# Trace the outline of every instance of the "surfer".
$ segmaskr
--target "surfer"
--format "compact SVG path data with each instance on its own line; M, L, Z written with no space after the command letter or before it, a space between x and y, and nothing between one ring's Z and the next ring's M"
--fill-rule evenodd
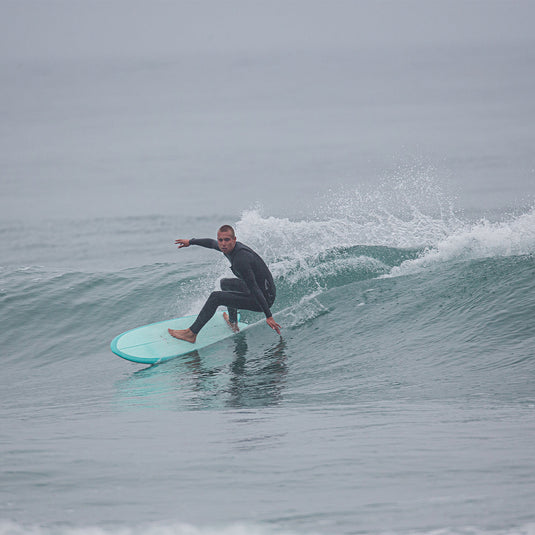
M194 343L199 332L215 313L219 306L227 306L228 314L224 312L224 317L231 329L235 332L239 331L237 313L238 309L264 312L267 324L280 335L280 327L273 318L270 309L275 299L276 291L272 275L262 258L249 247L237 241L234 230L230 225L224 225L217 231L217 240L209 238L176 239L175 243L180 248L196 245L221 251L229 260L231 264L231 269L237 278L225 278L220 281L221 291L212 292L193 324L187 329L176 330L168 329L170 335L178 339Z

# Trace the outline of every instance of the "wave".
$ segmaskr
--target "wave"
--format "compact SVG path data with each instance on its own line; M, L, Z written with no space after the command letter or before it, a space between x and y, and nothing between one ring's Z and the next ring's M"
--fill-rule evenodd
M296 320L290 324L298 325L325 313L325 306L319 300L322 294L331 290L384 277L416 274L432 266L447 266L463 261L531 256L535 251L535 210L494 224L482 220L474 225L436 221L433 242L418 246L422 235L419 231L422 221L420 217L405 222L405 229L411 228L402 241L393 236L388 244L388 233L384 227L377 243L362 244L361 223L350 225L345 220L299 221L262 217L258 211L246 212L237 225L242 240L267 257L277 283L278 295L273 312L283 311ZM51 334L77 330L77 325L117 319L131 327L164 318L196 313L209 293L216 288L218 279L228 275L228 261L218 256L214 262L158 263L109 272L93 271L80 272L33 266L0 268L0 298L3 325L14 333L19 332L29 324L47 324ZM399 241L412 245L406 248L395 245ZM349 228L343 233L332 229L341 229L344 225ZM454 269L448 276L454 280L457 276ZM449 233L445 231L449 226L454 229Z

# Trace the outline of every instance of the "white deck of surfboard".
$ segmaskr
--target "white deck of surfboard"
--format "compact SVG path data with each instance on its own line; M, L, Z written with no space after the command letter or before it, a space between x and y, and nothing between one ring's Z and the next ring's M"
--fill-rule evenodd
M198 335L195 344L173 338L168 332L168 329L186 329L195 321L196 315L173 319L139 327L118 335L111 343L111 350L117 355L127 360L140 363L155 364L204 348L234 335L223 317L223 313L218 311L205 326ZM250 325L239 322L240 332Z

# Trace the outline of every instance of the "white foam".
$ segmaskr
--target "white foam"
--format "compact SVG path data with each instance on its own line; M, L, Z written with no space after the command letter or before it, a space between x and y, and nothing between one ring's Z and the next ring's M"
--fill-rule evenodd
M236 225L238 238L259 251L269 263L276 275L297 279L312 276L314 271L340 270L344 262L362 262L363 259L336 259L333 250L361 246L376 246L406 249L424 249L419 258L405 261L385 276L405 274L442 262L500 256L535 254L535 208L519 216L511 216L500 222L480 221L476 223L464 221L453 211L452 204L441 192L435 180L424 174L415 173L414 177L396 177L367 193L356 190L334 193L325 202L319 214L312 219L292 220L288 218L263 217L259 209L245 211Z
M380 213L368 214L368 218L344 216L318 220L291 220L287 218L263 217L258 210L244 212L240 221L236 224L238 239L262 251L267 259L293 258L317 256L333 248L345 248L360 245L385 246L403 248L417 248L433 243L449 234L452 230L451 221L436 219L429 215L414 211L408 220L392 213Z
M472 225L468 225L454 232L436 244L428 248L419 258L406 261L391 270L391 275L402 275L417 271L438 263L460 260L469 260L494 257L503 257L521 255L530 255L535 253L535 209L531 209L528 213L498 223L494 223L484 220Z
M299 327L318 317L328 313L329 309L322 304L317 298L320 292L316 292L301 299L298 304L294 305L277 313L277 320L283 323L285 328L294 328Z
M357 189L333 192L325 199L322 207L316 211L313 217L299 220L275 217L263 217L259 208L245 211L236 225L238 239L256 249L270 262L286 259L299 260L316 257L332 249L367 245L400 248L421 248L435 244L463 226L453 210L451 203L445 197L434 179L425 174L415 172L411 176L395 177L365 193Z

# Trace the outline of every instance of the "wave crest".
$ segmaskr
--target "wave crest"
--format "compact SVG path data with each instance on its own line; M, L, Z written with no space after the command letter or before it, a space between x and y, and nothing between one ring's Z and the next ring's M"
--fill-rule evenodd
M533 255L535 251L535 210L533 207L528 213L500 222L492 223L487 220L482 220L473 225L467 225L443 239L433 246L427 248L418 258L405 261L400 266L392 268L391 275L398 275L406 274L440 263L455 261L473 260L485 258Z

